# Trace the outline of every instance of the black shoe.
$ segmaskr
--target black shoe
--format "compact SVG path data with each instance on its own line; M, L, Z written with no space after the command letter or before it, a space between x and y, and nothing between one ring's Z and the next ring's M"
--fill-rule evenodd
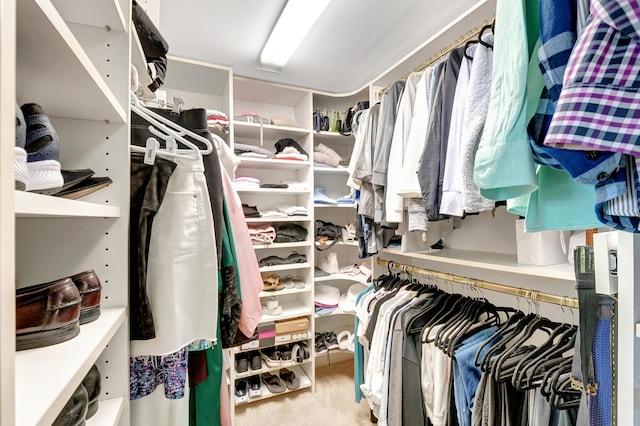
M88 402L89 400L86 388L81 383L63 408L56 419L53 421L52 426L80 426L85 424L88 408Z
M97 411L99 407L99 398L101 391L101 376L100 372L95 364L94 364L85 377L82 382L82 384L85 388L87 392L88 396L88 408L86 416L86 420L87 419L91 418Z
M324 333L316 333L315 336L315 348L316 354L319 354L326 353L328 350L325 339L325 337Z
M263 369L262 368L262 361L261 356L259 351L253 351L249 352L249 362L251 370L255 371Z
M240 353L236 355L236 372L239 373L243 373L247 372L249 367L249 363L248 354L246 353Z

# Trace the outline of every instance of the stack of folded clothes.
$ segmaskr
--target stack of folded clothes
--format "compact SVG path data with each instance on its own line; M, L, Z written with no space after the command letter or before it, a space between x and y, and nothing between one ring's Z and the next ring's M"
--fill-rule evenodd
M308 261L306 255L295 252L285 258L273 255L267 257L259 260L259 267L282 265L289 264L293 264L304 263Z
M278 159L289 160L306 161L309 157L307 152L294 140L290 138L284 138L277 141L275 145L276 151L274 158Z
M239 115L234 115L234 121L253 123L264 124L272 124L272 121L270 119L262 117L255 113L251 111L247 111Z
M260 188L260 180L256 178L252 177L244 176L239 176L234 179L234 186L236 190L252 190Z
M256 146L248 144L238 143L234 143L234 152L238 157L259 158L266 159L272 157L272 153L266 149Z
M314 162L322 166L338 167L341 163L342 159L335 150L326 146L320 143L314 147Z
M262 224L258 225L254 224L249 224L248 227L249 233L252 243L257 245L264 244L272 244L276 238L276 231L274 227L268 224Z
M257 217L261 217L261 214L256 207L257 206L251 206L247 204L242 204L243 212L245 217L248 218Z
M213 109L207 109L206 111L207 125L217 129L221 132L225 134L229 133L229 119L226 114L220 111Z
M262 183L261 185L260 183L260 188L267 189L288 189L289 185L285 183Z
M302 206L279 206L281 207L277 207L277 210L287 215L288 216L308 216L308 210L306 207Z
M338 198L336 200L338 204L350 205L355 204L355 199L352 193L345 195Z

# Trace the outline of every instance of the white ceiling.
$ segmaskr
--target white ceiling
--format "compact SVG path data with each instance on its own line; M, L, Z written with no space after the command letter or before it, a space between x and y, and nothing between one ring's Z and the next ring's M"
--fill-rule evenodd
M233 67L235 75L288 84L333 93L350 93L361 89L480 0L448 0L445 7L440 0L333 0L308 34L280 74L257 70L257 57L286 1L278 0L160 0L159 25L161 33L169 43L170 54Z

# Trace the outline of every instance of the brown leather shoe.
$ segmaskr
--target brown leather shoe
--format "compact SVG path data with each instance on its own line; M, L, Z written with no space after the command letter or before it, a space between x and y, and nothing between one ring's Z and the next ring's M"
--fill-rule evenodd
M65 278L56 281L23 288L16 290L16 350L22 350L51 345L66 341L78 335L80 331L79 323L81 298L78 290L70 278Z
M80 324L85 324L96 320L100 315L100 308L101 286L100 281L93 268L70 277L78 289L82 298L80 316Z

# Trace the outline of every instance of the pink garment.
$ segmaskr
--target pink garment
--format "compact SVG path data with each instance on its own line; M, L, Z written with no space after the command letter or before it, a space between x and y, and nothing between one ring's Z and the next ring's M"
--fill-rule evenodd
M232 426L231 418L230 403L229 387L224 376L224 374L221 382L220 397L220 414L221 426Z
M238 262L238 272L240 280L242 300L241 316L239 326L240 331L247 337L252 337L262 317L262 311L259 294L263 289L263 283L250 235L243 211L241 201L226 170L222 168L223 189L228 209Z
M276 237L276 231L274 227L268 224L266 225L248 225L248 231L253 244L272 244Z

